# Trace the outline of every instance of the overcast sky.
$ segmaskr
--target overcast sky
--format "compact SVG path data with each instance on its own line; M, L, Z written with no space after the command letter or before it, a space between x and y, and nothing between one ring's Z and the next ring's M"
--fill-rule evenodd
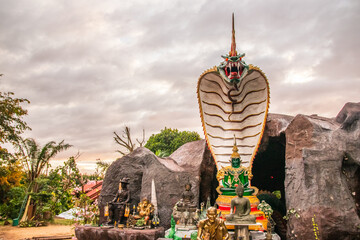
M113 131L121 132L126 124L131 128L134 138L141 138L141 130L145 129L147 138L165 127L196 131L203 136L196 94L197 81L202 72L222 62L221 55L229 52L231 36L231 13L235 12L235 23L237 51L246 53L245 62L260 67L267 76L270 84L270 112L293 115L300 114L316 114L327 117L335 117L346 102L360 102L360 1L308 1L255 1L168 0L160 1L148 0L112 1L78 0L74 1L26 0L0 0L0 73L5 74L0 79L0 91L13 91L17 97L30 99L31 104L23 106L29 111L25 120L32 129L25 136L35 138L42 144L52 140L59 141L63 140L75 146L57 157L66 158L78 151L82 154L79 161L114 160L121 155L115 152L118 147L113 141Z

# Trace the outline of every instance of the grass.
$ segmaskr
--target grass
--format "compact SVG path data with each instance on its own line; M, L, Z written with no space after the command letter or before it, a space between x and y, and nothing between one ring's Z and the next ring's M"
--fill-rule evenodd
M58 225L72 225L76 222L74 220L70 219L64 219L58 218L54 218L51 222L51 224Z
M4 226L4 224L5 220L0 220L0 226ZM11 220L13 219L8 219L8 220L10 223L11 226L13 221Z
M57 225L72 225L76 222L74 220L68 219L55 218L49 222L52 224ZM0 226L3 226L5 221L6 220L0 220ZM12 225L12 220L10 219L7 220L11 223L9 224Z

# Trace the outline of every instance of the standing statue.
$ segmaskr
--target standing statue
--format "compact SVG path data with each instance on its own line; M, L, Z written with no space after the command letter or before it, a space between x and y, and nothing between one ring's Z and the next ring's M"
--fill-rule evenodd
M202 219L199 223L198 231L197 240L204 240L202 239L211 240L227 240L229 239L229 235L226 227L223 220L218 218L217 217L217 209L213 207L210 207L207 211L207 219L203 220Z
M125 212L126 205L130 200L130 192L127 187L129 183L129 178L124 178L120 180L120 184L119 189L114 199L109 203L110 207L109 212L110 212L110 216L111 222L110 220L109 224L114 224L115 222L119 223L123 223Z
M226 221L230 223L235 223L240 224L242 223L247 224L247 223L251 224L255 224L256 220L256 216L254 215L250 215L251 209L250 203L249 199L243 197L244 189L243 185L241 183L236 187L236 192L238 196L231 200L231 211L230 215L226 216Z

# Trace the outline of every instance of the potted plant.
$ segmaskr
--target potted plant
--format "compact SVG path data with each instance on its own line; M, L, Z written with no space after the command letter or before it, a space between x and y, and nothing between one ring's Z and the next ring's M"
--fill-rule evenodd
M271 217L273 211L270 205L263 200L262 201L258 206L257 209L263 212L264 212L265 216L266 217L268 221L267 222L267 229L266 240L270 240L272 239L271 228L271 222L273 221Z

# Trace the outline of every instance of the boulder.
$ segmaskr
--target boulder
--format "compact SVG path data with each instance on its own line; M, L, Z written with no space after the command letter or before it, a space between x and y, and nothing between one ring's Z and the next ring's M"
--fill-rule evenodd
M315 239L314 224L318 227L319 239L360 239L359 231L360 221L360 140L360 103L347 103L335 118L327 118L314 115L309 116L300 114L294 117L280 114L269 114L260 147L253 164L253 171L254 177L251 184L268 194L275 190L281 191L283 205L288 209L295 209L300 215L300 219L291 214L287 226L282 227L280 222L276 226L278 234L285 239L286 233L288 239Z
M131 195L131 205L137 205L144 196L151 200L151 182L154 178L157 196L157 202L161 226L170 227L170 221L172 209L176 202L180 200L181 194L185 189L185 184L189 181L192 185L192 191L195 196L194 201L198 204L204 201L209 197L214 201L216 197L216 190L211 185L216 179L216 166L206 145L205 139L188 143L182 146L169 157L165 158L159 158L148 149L141 147L129 154L113 162L109 167L105 176L99 200L100 216L100 222L104 223L106 220L103 213L105 204L114 198L118 188L119 180L124 177L130 178L129 188Z
M315 115L309 116L298 114L285 129L286 144L285 163L285 182L286 204L288 209L294 208L300 215L300 219L291 215L288 224L288 238L295 237L299 239L314 239L313 225L317 224L319 231L319 239L358 239L360 222L359 215L359 198L357 197L360 193L359 184L360 146L360 124L359 119L360 103L354 104L346 104L335 119L320 117Z

